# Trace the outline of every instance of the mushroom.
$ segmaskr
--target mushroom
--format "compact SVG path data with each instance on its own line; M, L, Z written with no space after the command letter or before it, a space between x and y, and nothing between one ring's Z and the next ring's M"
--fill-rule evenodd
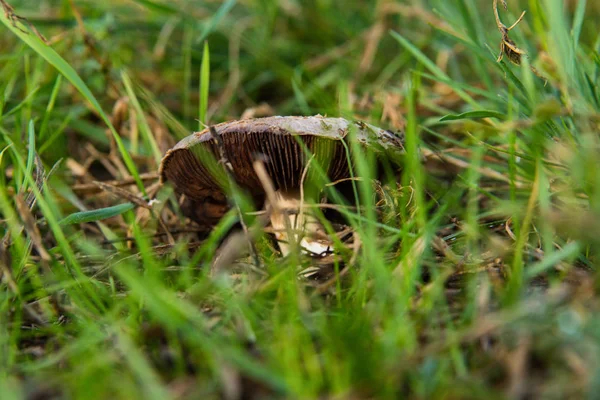
M215 225L228 209L223 170L221 165L216 169L200 159L208 151L217 157L222 156L229 165L230 174L237 184L259 201L269 201L253 165L258 156L265 160L264 167L272 183L277 204L272 204L271 224L283 256L290 252L290 244L298 244L298 239L303 236L299 245L306 251L318 254L328 250L327 245L314 241L307 240L315 231L322 230L322 226L310 212L299 208L310 190L306 191L311 174L305 171L310 158L303 149L303 144L313 155L315 162L322 166L331 181L338 181L351 176L344 140L351 129L356 128L356 138L361 144L384 152L402 150L402 139L392 133L362 122L351 122L341 118L328 118L320 116L302 117L291 116L260 118L221 123L213 127L217 137L208 129L191 134L167 152L161 163L160 174L162 181L172 181L177 192L184 194L186 198L188 216L197 222L208 227ZM290 228L294 229L294 237L290 238ZM277 212L277 210L294 210L290 212Z

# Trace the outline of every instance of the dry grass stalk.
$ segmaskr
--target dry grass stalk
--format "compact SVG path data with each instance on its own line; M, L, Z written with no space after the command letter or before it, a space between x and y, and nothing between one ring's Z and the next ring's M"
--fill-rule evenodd
M26 25L34 32L37 37L45 43L48 44L47 39L36 29L34 25L29 22L26 18L20 16L15 13L13 7L8 4L5 0L0 0L0 4L3 9L5 17L12 23L13 27L26 34L30 33L17 25L17 22L21 22L21 23Z
M526 11L523 11L515 23L508 27L501 22L498 11L498 0L493 0L493 6L496 24L502 36L500 47L501 51L496 62L500 62L503 58L505 54L511 62L519 66L521 62L521 56L526 55L525 51L517 47L514 41L509 37L509 33L517 24L521 22L525 15ZM500 0L506 11L507 7L506 0Z
M274 216L283 215L287 211L282 210L278 203L280 203L273 184L262 160L254 160L253 167L258 178L265 192L268 204L271 211L269 214L269 219L272 213ZM284 217L282 219L288 238L293 238L293 229L290 224L289 219ZM295 247L295 241L291 241L290 245Z
M174 244L175 240L171 234L169 229L160 216L154 210L151 204L139 196L119 187L104 182L94 181L93 183L102 190L118 198L124 199L136 205L137 206L147 210L151 216L155 218L165 233L170 244Z
M523 19L527 11L523 11L517 20L509 27L503 24L499 17L498 8L498 0L493 0L493 6L496 25L502 36L500 47L500 53L497 59L497 62L502 61L503 57L506 55L510 62L516 65L521 65L522 56L527 56L525 51L519 48L513 40L509 36L509 32L519 24ZM530 65L530 70L537 76L542 79L546 80L537 69ZM506 0L500 0L505 10L507 10Z
M427 148L422 148L422 153L425 160L430 159L437 159L455 166L461 169L468 169L471 164L467 161L463 160L444 151L439 152L435 152ZM510 179L501 173L494 170L488 167L479 167L478 171L481 175L491 179L514 184L518 188L523 188L527 187L527 184L521 181L511 181Z
M86 183L74 185L72 189L76 194L81 195L86 195L98 193L102 191L102 190L95 181L94 183ZM135 185L135 181L134 178L124 178L126 179L105 181L101 183L109 185L113 187L118 187ZM140 178L143 183L154 181L158 180L158 175L155 171L150 173L144 173L140 174Z

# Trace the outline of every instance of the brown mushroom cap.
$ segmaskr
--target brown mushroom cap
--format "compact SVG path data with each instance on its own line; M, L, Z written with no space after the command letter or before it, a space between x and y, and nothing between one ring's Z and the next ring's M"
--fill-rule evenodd
M263 190L253 168L253 163L261 153L265 159L265 166L272 180L276 190L290 190L299 187L308 157L296 137L300 139L321 165L326 169L329 179L333 181L349 177L349 169L346 148L342 142L354 124L357 140L364 145L381 150L402 149L402 139L385 130L363 123L354 123L341 118L328 118L320 116L311 117L272 117L252 119L222 123L214 126L216 132L221 138L225 156L232 167L232 174L237 183L254 195L260 195ZM183 193L193 201L201 201L206 198L224 200L223 182L219 183L215 176L215 171L201 161L202 151L209 150L218 160L219 156L218 144L207 128L182 139L175 147L168 151L162 161L160 168L161 180L173 182L177 191Z

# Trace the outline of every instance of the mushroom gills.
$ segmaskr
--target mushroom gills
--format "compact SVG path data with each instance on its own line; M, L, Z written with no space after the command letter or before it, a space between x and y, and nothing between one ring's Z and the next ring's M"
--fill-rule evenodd
M273 230L281 252L284 257L288 255L297 245L302 251L311 255L324 255L332 252L332 244L330 240L322 239L326 237L324 228L318 220L303 204L300 192L295 190L286 191L279 190L275 192L274 201L277 203L272 206L273 211L270 219Z

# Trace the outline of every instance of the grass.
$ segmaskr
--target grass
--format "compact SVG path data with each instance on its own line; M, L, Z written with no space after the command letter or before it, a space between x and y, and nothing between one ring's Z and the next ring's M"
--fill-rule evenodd
M491 0L393 2L291 1L166 2L153 0L37 2L12 0L13 12L25 18L13 26L9 12L0 13L0 166L0 234L0 391L3 399L63 398L166 399L221 398L593 398L600 383L600 299L597 269L600 226L600 36L600 8L594 1L512 0L498 14L507 27L526 9L525 19L507 34L525 54L517 66L506 56L497 62L502 37L496 28ZM334 187L320 182L340 211L342 222L360 242L337 244L342 261L329 263L295 255L282 260L268 232L255 237L256 258L242 254L215 275L210 266L228 249L226 240L242 215L249 228L258 220L244 194L235 190L236 206L208 234L185 218L171 187L159 185L156 173L161 156L181 138L202 126L245 116L320 114L362 120L405 135L406 154L400 159L389 159L378 171L372 154L354 158L356 204L343 204ZM320 264L317 276L298 279L298 272ZM33 26L48 40L49 46L31 30Z

